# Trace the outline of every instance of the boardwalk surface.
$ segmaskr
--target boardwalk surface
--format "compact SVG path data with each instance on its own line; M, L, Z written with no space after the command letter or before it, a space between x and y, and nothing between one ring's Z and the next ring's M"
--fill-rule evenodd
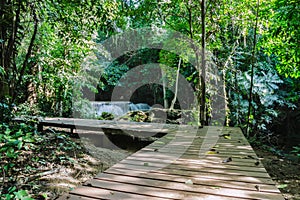
M103 129L120 130L126 130L126 132L141 136L153 136L153 133L168 133L169 131L174 125L161 124L155 123L142 123L138 122L116 121L88 119L65 118L45 118L39 120L39 128L41 132L44 126L58 127L65 128L70 128L73 133L73 129L77 129L95 131L103 131Z
M168 131L168 134L157 141L135 153L125 159L92 179L60 199L116 199L120 200L135 199L150 200L155 199L159 200L176 199L180 200L191 199L219 200L240 199L261 199L280 200L284 199L247 141L238 128L221 127L205 127L199 130L190 126L180 126L176 129L172 128L159 129L164 131Z

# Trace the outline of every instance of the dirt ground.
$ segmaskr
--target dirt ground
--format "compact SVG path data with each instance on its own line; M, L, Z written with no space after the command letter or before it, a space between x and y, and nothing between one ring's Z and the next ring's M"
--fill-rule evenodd
M300 165L299 160L295 159L288 158L281 156L276 155L273 153L264 149L262 149L258 147L254 147L254 149L258 157L262 158L262 162L267 171L278 187L285 198L285 199L290 200L300 200Z
M21 185L19 188L28 191L31 198L38 200L48 200L57 199L58 197L68 193L78 186L91 179L99 173L105 170L127 157L132 153L119 149L111 149L95 146L90 138L79 137L81 138L74 137L68 132L63 132L58 136L57 132L51 131L46 131L45 138L43 138L49 142L44 143L49 146L42 147L38 152L28 152L32 155L33 154L41 159L37 161L31 160L29 155L25 155L26 151L23 152L20 157L24 157L31 168L30 174L26 174L24 164L19 166L21 173L18 179ZM67 144L76 144L76 148L71 148L65 151L57 150L61 143L66 140L67 142L63 143L67 148L71 146ZM55 155L56 159L52 159L50 148ZM64 131L60 129L56 129L56 131ZM58 137L61 140L57 140Z
M84 145L83 146L86 150L79 157L75 158L76 160L72 166L66 165L67 166L62 165L55 167L60 169L54 173L44 176L39 179L39 184L44 186L39 189L39 194L47 194L47 198L45 198L40 195L35 196L34 199L42 199L40 200L49 199L55 199L62 195L67 193L88 180L91 179L99 173L107 169L116 163L127 157L129 153L124 151L118 150L112 150L95 146L89 142L83 140Z

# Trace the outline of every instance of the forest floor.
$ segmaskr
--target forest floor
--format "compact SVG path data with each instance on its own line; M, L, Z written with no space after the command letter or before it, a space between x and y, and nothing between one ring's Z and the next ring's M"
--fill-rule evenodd
M92 178L101 172L107 169L116 163L127 157L131 153L121 150L115 150L97 147L87 138L82 138L71 137L70 133L55 129L48 129L42 133L37 134L34 138L35 142L30 144L26 144L26 149L23 148L18 151L18 156L12 160L7 157L0 159L0 199L22 199L51 200L69 192L86 181ZM2 173L2 165L13 162L13 168Z
M81 146L82 150L79 157L73 156L73 158L75 161L71 167L67 165L59 165L59 172L51 175L46 176L39 180L44 180L43 187L40 193L44 192L48 194L46 199L55 199L62 195L64 195L71 191L78 186L91 179L99 173L104 171L115 164L127 157L131 153L126 151L109 149L95 146L92 141L88 138L81 137L79 138L72 138L73 141Z
M291 159L286 157L277 155L273 152L271 152L263 148L253 146L258 157L262 158L262 162L267 171L276 184L279 189L283 195L287 200L300 200L300 165L299 160L295 159Z

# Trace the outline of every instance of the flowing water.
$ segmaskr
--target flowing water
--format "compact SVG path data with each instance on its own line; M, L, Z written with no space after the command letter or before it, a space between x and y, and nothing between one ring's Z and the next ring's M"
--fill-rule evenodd
M95 101L91 102L92 105L95 109L96 115L100 117L103 112L111 113L118 117L121 116L125 115L127 112L132 111L138 111L136 110L147 111L151 109L151 108L148 104L144 103L139 103L135 104L131 102L120 101L110 102L98 102Z

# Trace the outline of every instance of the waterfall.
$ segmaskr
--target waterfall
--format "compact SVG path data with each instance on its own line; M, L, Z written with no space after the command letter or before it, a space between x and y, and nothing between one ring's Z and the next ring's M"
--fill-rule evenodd
M91 103L95 110L95 112L97 116L101 116L102 113L105 112L111 113L118 117L121 116L125 115L126 113L130 111L134 111L138 110L147 111L151 109L151 108L148 104L144 103L140 103L136 104L129 102L121 102L123 101L116 102L118 101L112 102L99 102L93 101Z
M151 108L148 104L144 103L140 103L136 104L130 103L129 107L130 109L130 111L137 111L135 110L147 111L151 109Z

